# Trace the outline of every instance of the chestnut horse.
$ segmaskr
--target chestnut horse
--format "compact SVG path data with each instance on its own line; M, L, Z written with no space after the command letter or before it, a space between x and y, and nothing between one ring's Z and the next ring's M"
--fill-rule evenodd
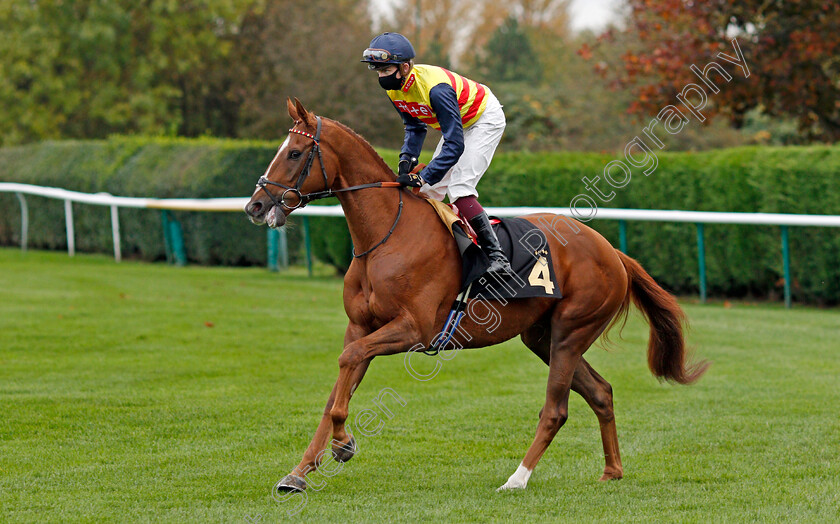
M288 101L288 112L295 123L258 185L245 210L253 223L281 227L290 212L314 199L335 195L344 211L356 254L344 278L343 304L349 320L339 361L339 373L317 430L299 465L276 486L277 490L294 491L306 489L305 475L317 468L329 444L335 460L348 461L356 451L354 437L346 431L349 402L374 357L407 352L427 345L442 328L459 289L462 269L457 244L430 204L396 185L392 170L364 139L340 123L312 115L297 99ZM468 315L458 330L468 334L464 347L477 348L498 344L516 336L549 367L545 404L540 413L535 437L517 470L500 489L525 488L528 477L565 421L570 389L580 394L594 411L599 422L605 457L603 480L623 477L614 418L611 386L583 359L583 354L610 325L625 317L631 298L650 324L648 362L651 372L659 378L683 384L692 383L704 373L707 363L688 365L683 335L684 314L674 298L656 283L636 261L613 248L604 237L583 224L556 215L540 214L523 217L545 231L562 299L532 298L492 302L501 320L492 331ZM563 237L548 229L559 220L572 224L577 232Z

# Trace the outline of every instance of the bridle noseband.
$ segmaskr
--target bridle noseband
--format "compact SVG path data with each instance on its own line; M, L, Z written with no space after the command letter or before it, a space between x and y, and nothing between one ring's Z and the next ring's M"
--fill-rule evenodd
M269 181L265 176L261 176L256 185L267 194L275 206L282 206L291 211L305 206L311 201L335 196L339 193L369 188L402 188L401 184L397 182L378 182L363 184L342 189L334 190L330 189L327 173L324 165L320 147L320 138L322 127L322 121L320 116L316 116L317 127L314 135L304 131L293 128L289 129L289 133L296 133L312 139L314 143L300 173L294 188L277 182ZM321 191L302 194L300 189L308 177L316 154L317 154L324 181L325 190ZM387 241L393 232L400 219L403 207L402 191L399 191L399 207L395 221L385 237L371 248L360 254L355 254L355 247L352 252L355 259L366 255ZM279 200L267 189L266 185L273 185L284 189ZM293 206L286 203L286 197L290 192L296 196L297 203Z

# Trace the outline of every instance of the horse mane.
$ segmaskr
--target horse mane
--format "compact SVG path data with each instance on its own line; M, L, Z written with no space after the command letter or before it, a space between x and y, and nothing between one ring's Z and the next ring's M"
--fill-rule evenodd
M352 137L356 139L371 155L377 161L381 168L392 174L392 169L384 160L367 140L348 126L338 121L330 119L326 119L335 125L340 129L348 133Z

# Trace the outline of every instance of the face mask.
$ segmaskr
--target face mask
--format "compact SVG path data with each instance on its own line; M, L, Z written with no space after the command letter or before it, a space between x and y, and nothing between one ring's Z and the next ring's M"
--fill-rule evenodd
M387 76L379 77L378 79L381 87L386 90L398 90L402 87L403 79L399 78L396 76L400 69L396 69L393 74Z

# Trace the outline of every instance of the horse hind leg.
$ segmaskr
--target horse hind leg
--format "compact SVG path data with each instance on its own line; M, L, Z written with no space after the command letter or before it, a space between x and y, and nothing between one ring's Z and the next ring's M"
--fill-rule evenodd
M614 415L612 390L611 385L596 372L582 357L576 368L572 382L571 389L581 395L597 416L599 423L605 458L605 469L600 481L622 479L623 469L620 456Z
M539 421L535 438L522 462L514 473L497 491L512 489L524 489L534 468L568 417L568 403L569 393L574 384L575 391L581 394L599 418L607 463L602 479L621 478L622 472L612 409L611 386L591 368L582 355L608 326L610 320L594 319L567 332L559 328L562 309L557 309L551 317L534 325L520 336L525 345L550 367L545 403L539 414Z
M612 386L597 373L585 359L581 357L576 368L571 385L571 389L580 395L587 403L593 411L598 419L605 458L605 468L600 481L622 479L623 471L620 455L613 406ZM543 325L537 324L521 335L523 343L536 355L548 365L550 360L550 338L547 334L547 328Z
M514 489L524 489L533 470L547 449L556 434L568 418L568 399L576 369L583 354L597 338L608 323L601 318L593 318L564 330L561 326L562 307L555 310L551 319L550 344L548 352L549 377L547 383L545 403L540 413L540 418L534 440L517 470L499 490ZM522 340L534 343L536 354L546 361L544 347L543 337L537 337L535 333L526 333Z

